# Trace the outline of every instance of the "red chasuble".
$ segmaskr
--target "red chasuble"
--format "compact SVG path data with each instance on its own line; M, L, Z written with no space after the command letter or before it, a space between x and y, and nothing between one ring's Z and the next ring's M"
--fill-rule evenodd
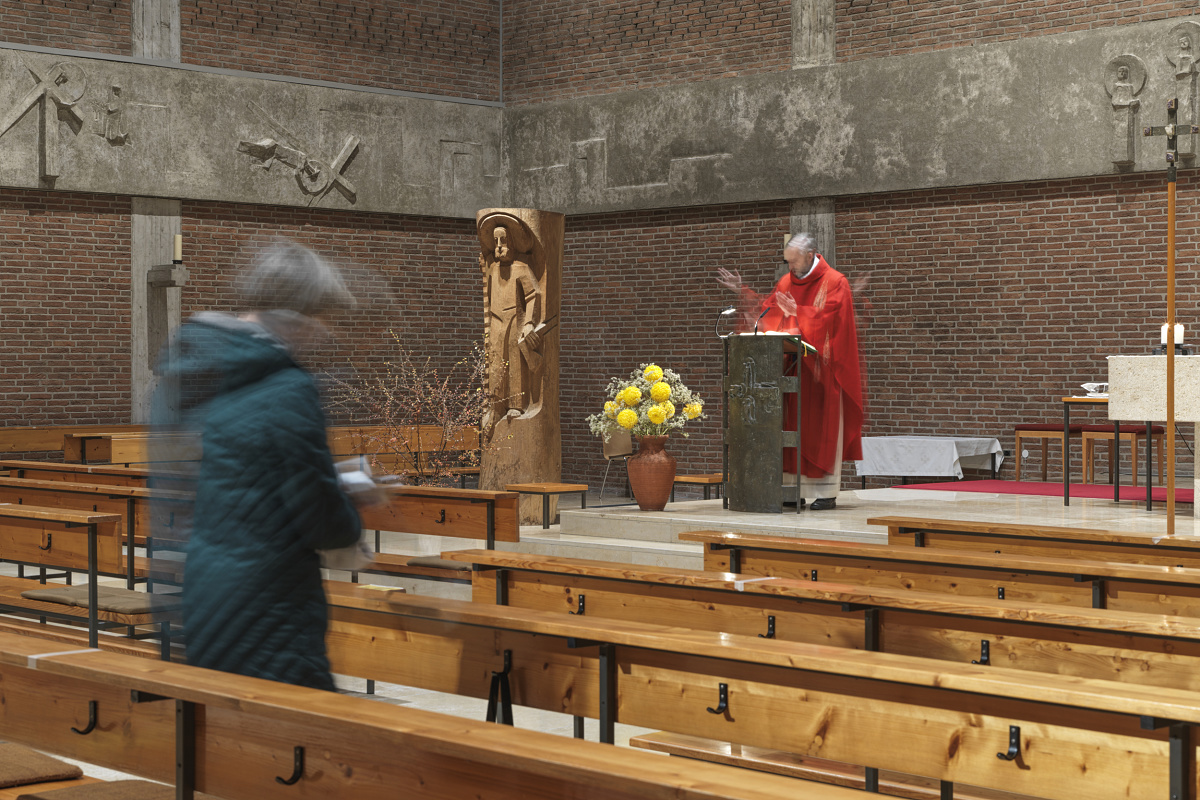
M779 280L774 291L759 304L759 313L766 312L759 323L759 330L799 332L818 352L800 359L803 409L801 422L802 474L814 479L833 472L838 460L858 460L862 458L861 435L863 420L863 395L853 298L847 279L818 255L816 266L803 279L796 279L790 271ZM789 293L797 302L797 316L786 316L777 305L775 295L780 292ZM795 448L786 448L784 452L784 472L796 472ZM788 430L795 413L794 395L786 395L784 413ZM843 445L841 454L837 453L839 410L843 420Z

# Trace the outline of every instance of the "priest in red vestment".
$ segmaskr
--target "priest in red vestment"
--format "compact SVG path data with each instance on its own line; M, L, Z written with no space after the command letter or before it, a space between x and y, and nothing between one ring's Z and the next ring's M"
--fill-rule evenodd
M815 238L804 232L791 237L783 251L788 270L777 283L772 293L764 298L743 285L738 273L720 268L718 282L742 294L744 320L748 329L753 318L761 331L781 331L800 334L817 352L800 359L802 408L801 454L799 474L802 495L813 510L834 509L841 481L841 462L862 459L863 394L854 305L849 282L817 253ZM797 474L795 448L784 449L784 476ZM794 395L785 395L784 420L795 419Z

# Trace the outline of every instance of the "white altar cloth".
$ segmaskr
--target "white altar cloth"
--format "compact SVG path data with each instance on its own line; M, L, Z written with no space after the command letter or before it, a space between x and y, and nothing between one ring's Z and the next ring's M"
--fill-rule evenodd
M963 467L991 469L993 453L997 470L1003 461L1003 449L998 439L981 437L922 436L887 436L883 437L863 437L863 460L855 462L858 475L910 477L963 477Z

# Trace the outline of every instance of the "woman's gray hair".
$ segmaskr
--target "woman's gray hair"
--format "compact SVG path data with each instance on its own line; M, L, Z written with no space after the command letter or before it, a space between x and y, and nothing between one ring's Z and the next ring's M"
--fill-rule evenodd
M785 247L785 249L795 249L815 253L817 249L817 244L815 238L812 234L805 232L800 232L791 237Z
M256 257L253 265L240 282L240 291L243 300L249 308L257 310L285 309L311 316L353 307L355 302L336 267L310 249L291 241L278 240L262 250Z

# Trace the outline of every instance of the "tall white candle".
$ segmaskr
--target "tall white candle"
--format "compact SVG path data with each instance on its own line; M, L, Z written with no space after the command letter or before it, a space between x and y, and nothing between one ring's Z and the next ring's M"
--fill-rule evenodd
M1177 322L1174 327L1174 344L1183 344L1184 338L1184 326ZM1167 324L1163 324L1161 330L1160 343L1164 345L1167 343Z
M182 261L182 240L183 238L181 234L174 234L174 250L173 261Z

